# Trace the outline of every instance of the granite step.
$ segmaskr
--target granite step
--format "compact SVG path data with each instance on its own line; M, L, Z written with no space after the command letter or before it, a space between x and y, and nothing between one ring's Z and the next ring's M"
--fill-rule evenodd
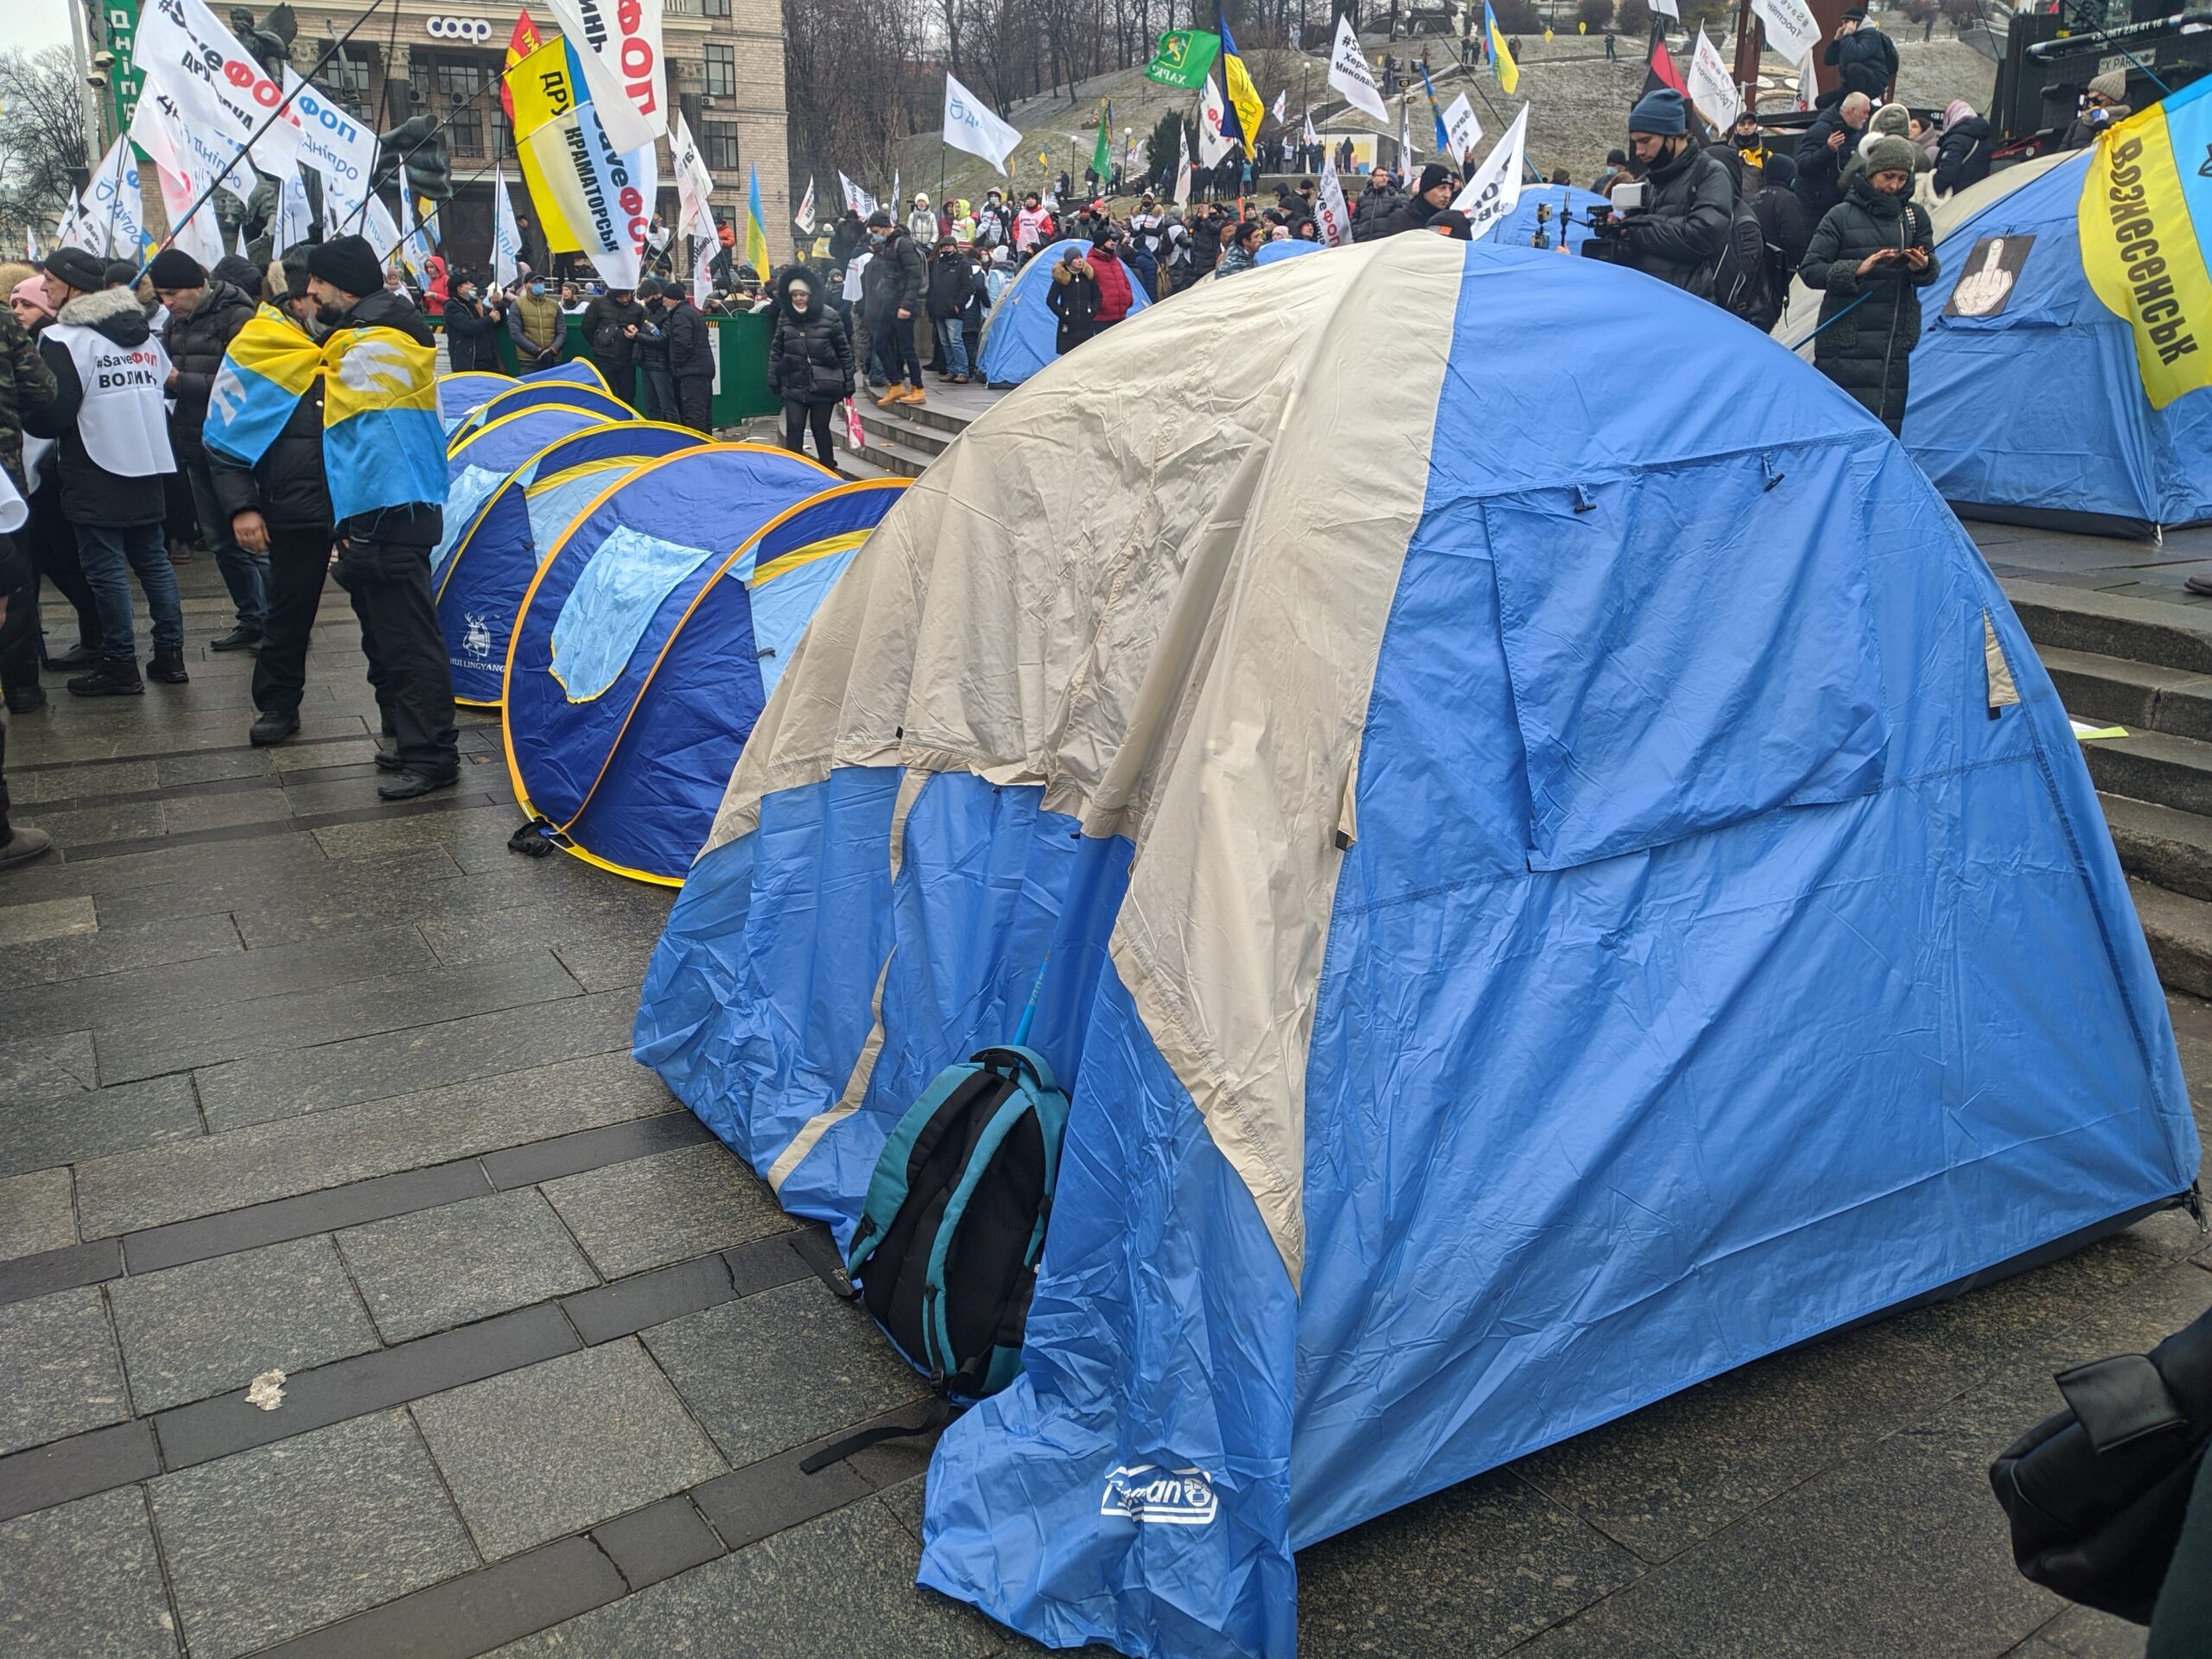
M2148 600L2017 578L2005 578L2000 584L2038 652L2053 648L2177 670L2193 675L2212 675L2212 609L2163 600Z

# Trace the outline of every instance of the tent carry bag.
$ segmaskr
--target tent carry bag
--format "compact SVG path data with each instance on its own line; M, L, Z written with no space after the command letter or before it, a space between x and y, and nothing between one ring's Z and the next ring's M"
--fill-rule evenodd
M903 1355L953 1400L979 1399L1005 1386L1018 1372L1025 1323L1054 1191L1069 1105L1042 1056L1024 1046L983 1048L969 1061L943 1069L893 1129L879 1159L844 1265L864 1305Z
M2056 1379L2070 1408L2037 1423L2002 1453L1990 1469L1992 1484L2010 1520L2016 1564L2024 1576L2072 1600L2146 1625L2178 1540L2197 1472L2212 1435L2212 1311L2143 1354L2123 1355L2072 1368Z

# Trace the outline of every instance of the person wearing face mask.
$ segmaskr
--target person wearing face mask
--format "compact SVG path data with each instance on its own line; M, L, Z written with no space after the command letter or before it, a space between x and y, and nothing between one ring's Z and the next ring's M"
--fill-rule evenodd
M503 301L484 297L477 276L466 270L458 274L443 312L450 367L455 372L480 370L497 372L500 369L494 342L494 331L505 325L506 308Z
M1901 426L1909 393L1909 358L1921 334L1922 317L1916 290L1937 277L1930 214L1923 206L1908 200L1918 150L1908 139L1885 136L1864 147L1866 169L1853 180L1845 200L1828 212L1811 235L1798 274L1808 287L1823 291L1820 327L1815 337L1815 365L1896 434Z
M274 418L218 424L207 434L207 450L213 493L238 544L266 558L269 569L268 613L251 686L257 715L248 738L256 747L280 743L297 731L309 642L330 562L334 521L323 460L324 395L320 344L327 334L308 288L308 248L303 245L290 251L271 272L284 291L281 302L264 305L235 340L225 364L235 373L242 367L265 385L281 360L296 370L284 390L298 385L296 401L278 427Z
M784 447L804 454L805 433L812 429L817 456L825 466L836 467L830 419L839 400L852 396L856 385L853 350L843 324L816 295L812 274L802 266L792 266L784 272L778 286L776 316L767 371L769 389L784 404Z
M533 275L524 291L511 297L506 311L519 366L524 372L559 363L566 322L560 304L542 277Z
M925 263L918 243L880 209L868 222L873 255L863 273L861 307L875 353L889 383L886 394L876 400L880 407L897 403L919 404L926 400L912 321L922 307L925 285Z
M660 323L673 395L673 412L671 418L701 433L712 435L711 400L715 369L713 334L689 295L674 281L662 282ZM845 321L840 317L834 319L841 336L845 333Z
M651 276L640 279L636 295L641 313L635 342L642 393L641 411L648 420L673 423L677 418L664 325L666 284Z
M1630 113L1629 134L1631 158L1648 186L1645 210L1628 215L1621 232L1630 254L1623 262L1671 284L1710 298L1712 273L1733 218L1736 193L1730 174L1719 160L1694 146L1688 133L1688 103L1680 92L1661 87L1641 98Z
M639 336L646 317L632 289L610 287L607 292L586 304L579 325L589 357L601 372L613 396L637 408L636 373Z

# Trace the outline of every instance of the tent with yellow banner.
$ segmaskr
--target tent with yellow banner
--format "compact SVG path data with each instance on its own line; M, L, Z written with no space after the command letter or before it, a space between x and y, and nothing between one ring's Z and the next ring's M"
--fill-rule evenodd
M1941 276L1921 294L1925 327L1911 363L1912 398L1902 430L1906 447L1947 499L1965 516L2133 536L2212 519L2212 181L2201 169L2212 148L2212 78L2206 78L2114 126L2093 146L2048 166L2034 163L1993 175L1937 245Z

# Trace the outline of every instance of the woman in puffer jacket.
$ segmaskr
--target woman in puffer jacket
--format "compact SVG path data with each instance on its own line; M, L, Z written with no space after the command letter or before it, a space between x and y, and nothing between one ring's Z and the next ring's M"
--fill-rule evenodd
M836 467L830 416L838 402L853 395L855 386L853 347L842 321L816 296L813 273L796 265L784 273L777 287L776 320L767 370L768 386L784 404L785 448L804 454L805 433L811 427L819 459L826 467Z

